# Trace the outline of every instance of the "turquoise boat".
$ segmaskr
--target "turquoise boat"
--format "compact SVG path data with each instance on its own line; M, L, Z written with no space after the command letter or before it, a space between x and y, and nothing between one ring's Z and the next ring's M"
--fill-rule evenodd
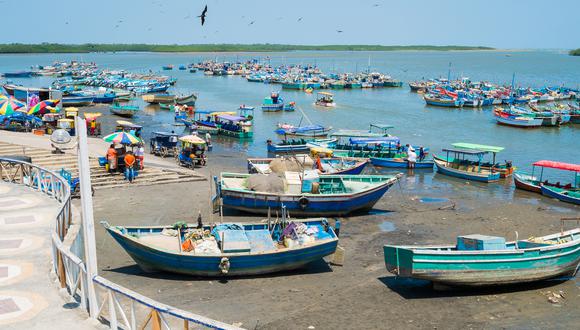
M138 106L128 105L123 105L118 102L114 102L110 107L109 109L111 113L122 117L132 117L140 111L140 109Z
M197 228L197 226L178 223L172 226L111 226L106 222L100 222L109 233L145 272L161 271L194 276L218 277L249 276L299 269L334 253L338 243L338 238L326 219L289 220L284 217L279 221L270 220L259 223L223 223Z
M536 281L574 274L578 269L580 261L580 228L541 237L518 240L506 243L504 238L480 235L458 236L456 246L404 246L384 245L384 257L387 270L397 276L432 281L433 283L454 286L478 286L511 284Z

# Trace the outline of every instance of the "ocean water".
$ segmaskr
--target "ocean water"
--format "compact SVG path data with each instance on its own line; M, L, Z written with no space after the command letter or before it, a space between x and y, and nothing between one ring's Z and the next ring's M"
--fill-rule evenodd
M120 53L0 55L0 72L25 70L34 65L48 65L57 60L66 61L75 60L96 62L100 68L125 69L136 72L161 71L161 65L172 64L177 68L163 73L178 78L177 84L169 92L185 93L193 91L199 94L197 108L207 110L234 111L242 104L256 106L254 138L246 142L227 138L214 139L217 150L232 148L237 151L246 151L249 156L266 156L266 139L277 138L274 132L276 123L307 124L300 111L289 113L262 113L259 107L263 98L273 91L281 90L281 85L248 82L239 76L207 77L202 72L194 73L177 70L178 65L210 59L231 62L256 58L269 61L273 64L316 64L325 72L341 73L367 70L384 72L406 83L400 88L333 90L337 107L333 109L323 109L312 106L316 96L299 91L281 91L284 101L294 101L312 122L331 126L336 129L367 129L370 123L382 123L394 125L390 133L400 137L403 143L428 146L434 154L455 141L504 146L506 150L499 155L500 160L512 160L518 168L531 169L531 163L537 160L546 159L580 163L580 124L526 130L497 125L493 119L491 107L480 109L451 109L426 106L420 95L410 92L407 82L424 78L446 77L451 63L451 78L468 77L473 81L484 80L509 85L515 73L516 86L565 86L578 88L580 83L580 57L568 56L565 51L545 51L431 52L320 52L183 54L179 53ZM179 133L183 128L173 126L173 113L143 104L145 111L133 121L145 125L145 133L157 130L174 130ZM453 180L429 172L420 176L414 183L435 182L439 185L453 184ZM33 86L48 86L53 78L11 79L17 83ZM501 196L512 193L511 185L499 185L491 189ZM572 175L557 173L565 179L572 180Z

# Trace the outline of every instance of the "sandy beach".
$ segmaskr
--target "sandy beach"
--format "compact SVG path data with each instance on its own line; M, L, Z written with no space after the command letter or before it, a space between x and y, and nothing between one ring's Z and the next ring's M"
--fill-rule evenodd
M482 186L463 182L454 182L459 186L451 191L432 186L427 199L423 189L414 184L420 177L408 176L382 198L371 213L342 219L340 243L346 250L345 266L331 266L322 261L302 270L254 278L212 279L197 278L161 273L144 273L101 227L97 228L98 269L101 275L136 291L163 302L230 323L241 322L243 327L253 329L306 329L311 325L317 329L438 328L528 328L532 325L539 328L554 328L553 320L558 319L557 328L572 328L576 323L575 315L580 298L580 281L576 278L568 281L556 280L503 288L434 290L429 283L396 278L385 270L382 249L383 244L454 244L457 235L476 233L503 236L512 241L517 230L520 237L538 236L559 231L561 217L579 215L579 209L529 193L517 191L512 202L480 198ZM200 210L205 223L219 221L218 215L210 215L208 203L210 190L208 182L196 182L192 184L176 184L100 191L95 197L95 221L106 220L113 225L168 225L181 220L194 222ZM207 168L200 169L208 175L224 171L242 171L246 168L244 158L211 152ZM223 220L232 222L259 221L261 217L227 211ZM548 292L561 292L567 297L556 305L547 300Z

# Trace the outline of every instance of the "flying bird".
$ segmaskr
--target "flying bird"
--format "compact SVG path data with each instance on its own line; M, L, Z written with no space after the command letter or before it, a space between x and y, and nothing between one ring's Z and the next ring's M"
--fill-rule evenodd
M208 10L207 5L206 5L204 9L201 14L201 15L197 16L201 18L201 23L202 27L204 25L207 11Z
M336 30L338 34L339 33L342 33L344 31L340 30Z
M256 21L252 21L247 25L249 26L254 24L255 22Z
M373 7L377 7L381 5L378 4L374 4Z
M300 22L303 18L304 17L299 17L297 21Z

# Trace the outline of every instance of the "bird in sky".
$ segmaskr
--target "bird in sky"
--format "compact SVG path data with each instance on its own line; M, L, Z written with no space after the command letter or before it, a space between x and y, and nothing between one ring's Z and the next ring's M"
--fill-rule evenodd
M207 5L206 5L204 9L201 14L201 15L197 16L201 18L201 23L202 27L204 25L207 11L208 10Z
M252 21L247 25L249 26L254 24L255 22L256 21Z
M373 7L377 7L381 5L378 4L374 4Z
M299 17L297 21L300 22L303 18L304 17Z
M342 33L344 31L340 30L337 30L337 33Z

